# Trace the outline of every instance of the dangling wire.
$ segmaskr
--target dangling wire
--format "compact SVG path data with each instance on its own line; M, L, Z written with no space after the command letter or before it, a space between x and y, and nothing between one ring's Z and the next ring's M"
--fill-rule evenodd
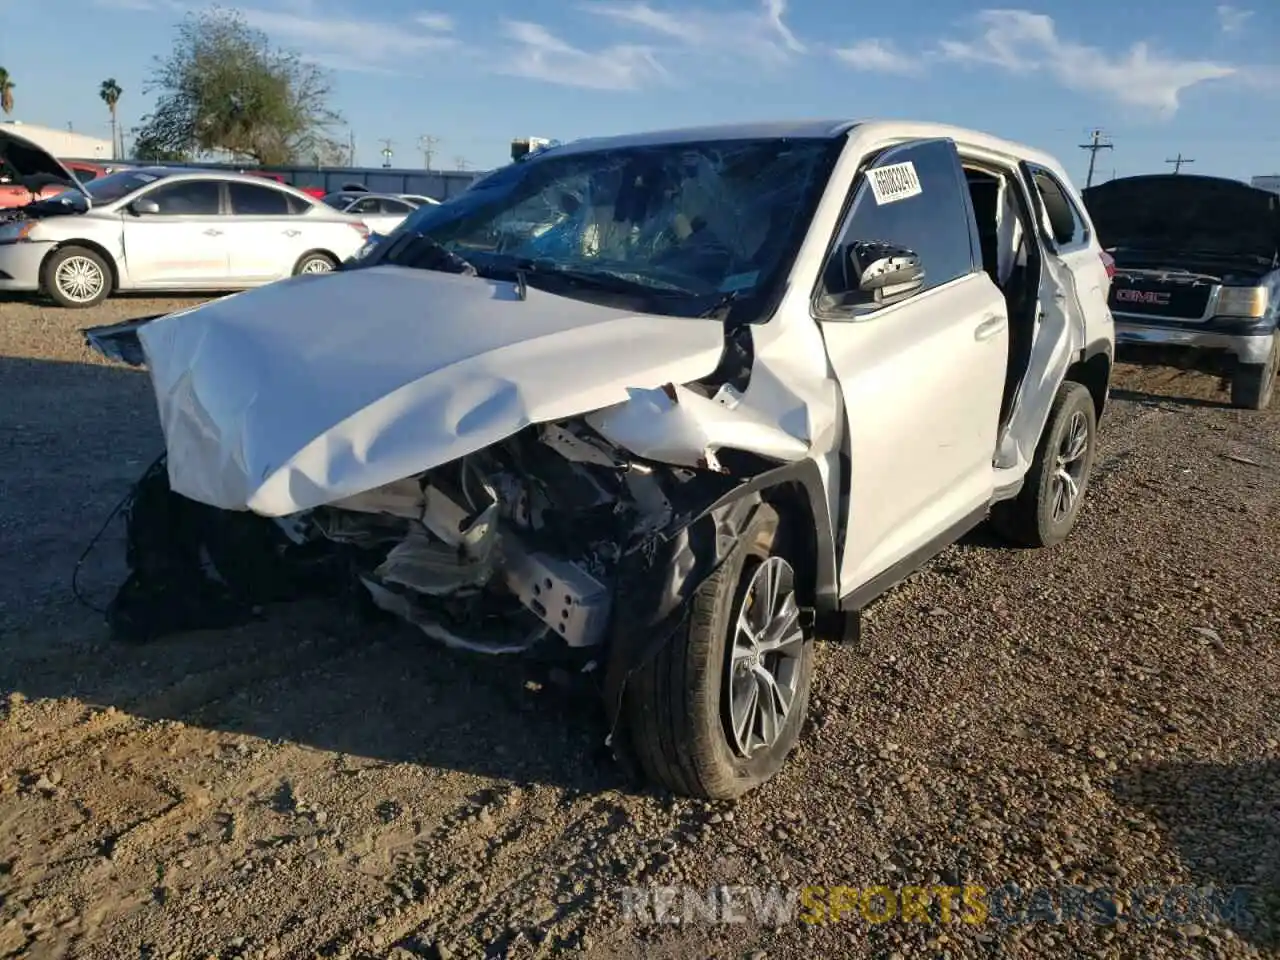
M91 611L105 616L108 611L93 604L80 592L78 580L83 565L104 534L111 523L135 494L132 486L129 491L118 501L76 561L71 579L71 589L76 600ZM166 454L162 453L151 463L143 474L144 477L151 472Z

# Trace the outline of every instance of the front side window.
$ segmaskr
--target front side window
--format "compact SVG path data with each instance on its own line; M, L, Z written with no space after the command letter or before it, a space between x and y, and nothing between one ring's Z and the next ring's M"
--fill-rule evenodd
M820 313L866 313L968 275L976 270L970 209L966 200L962 169L954 145L945 139L908 144L885 151L855 181L852 202L825 268L818 293L817 304Z
M844 140L768 138L660 144L563 154L550 151L487 176L448 204L419 206L396 233L401 237L421 236L454 257L461 257L483 274L510 276L522 271L531 285L545 284L556 293L592 300L601 291L648 298L641 310L696 316L723 302L760 298L790 267ZM418 267L420 244L389 243L385 262Z
M228 187L232 214L243 216L287 216L292 212L289 203L290 197L282 191L263 186L240 182L229 182Z
M383 214L396 215L406 215L416 208L411 204L400 200L389 198L382 198L380 202L381 211Z
M379 213L379 202L377 198L363 198L350 207L348 212L360 215L372 215Z
M165 185L152 190L144 195L144 199L155 202L159 206L158 215L167 216L187 216L218 215L220 211L220 182L208 180L194 180Z

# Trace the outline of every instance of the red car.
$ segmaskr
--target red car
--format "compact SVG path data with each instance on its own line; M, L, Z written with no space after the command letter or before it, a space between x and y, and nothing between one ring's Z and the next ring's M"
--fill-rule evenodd
M70 171L36 144L10 129L6 128L4 137L0 137L0 208L18 207L56 194L74 185Z

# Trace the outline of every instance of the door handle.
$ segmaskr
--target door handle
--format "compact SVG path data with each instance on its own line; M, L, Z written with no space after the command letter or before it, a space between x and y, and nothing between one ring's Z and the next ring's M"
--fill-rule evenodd
M215 228L210 228L203 232L206 236L218 236L222 235L223 231Z
M300 231L293 229L288 229L282 232L284 236L291 237L295 237L299 235Z
M989 339L1001 332L1006 327L1007 321L1005 317L997 315L989 317L983 320L974 330L974 339L977 341L984 341Z

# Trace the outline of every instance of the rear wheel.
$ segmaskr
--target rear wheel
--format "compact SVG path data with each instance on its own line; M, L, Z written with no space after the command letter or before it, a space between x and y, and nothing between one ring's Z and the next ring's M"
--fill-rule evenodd
M58 249L45 260L41 272L41 280L44 291L60 306L67 308L86 308L98 304L110 294L112 287L112 276L110 268L102 256L89 248L70 245Z
M992 512L992 523L1002 535L1016 543L1031 547L1053 546L1066 538L1076 522L1088 485L1094 458L1097 418L1092 394L1081 384L1068 381L1062 384L1051 408L1047 423L1021 491L1015 499L996 504Z
M333 271L336 266L336 261L326 253L315 252L304 255L295 266L294 275L326 273Z
M795 570L783 552L777 512L762 505L740 539L737 549L695 595L687 625L629 681L625 698L628 726L636 757L647 776L677 793L704 799L727 799L739 796L776 774L797 742L806 712L813 669L813 643L801 623Z
M1277 374L1277 369L1280 365L1280 331L1273 335L1272 350L1268 361L1263 364L1240 364L1233 375L1231 387L1231 401L1233 406L1246 409L1261 410L1267 409L1273 396Z

